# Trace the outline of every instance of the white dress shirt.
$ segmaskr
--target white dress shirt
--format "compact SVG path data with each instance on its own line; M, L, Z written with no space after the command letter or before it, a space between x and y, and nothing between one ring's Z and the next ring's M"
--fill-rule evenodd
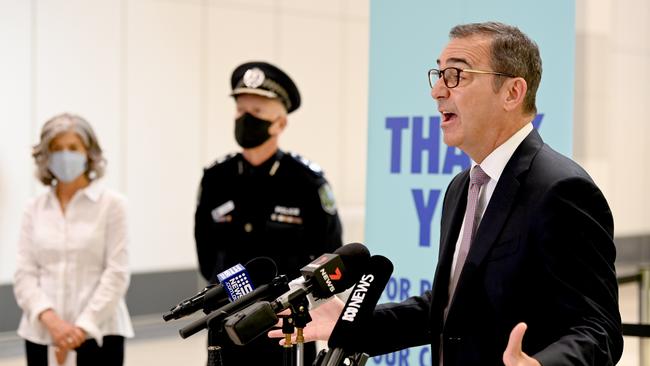
M49 308L53 309L61 318L80 327L101 346L104 335L133 336L133 329L124 299L130 280L127 251L129 237L127 231L126 202L123 197L102 187L100 182L94 181L88 186L76 192L63 213L53 188L31 201L25 210L18 247L17 266L14 278L14 291L18 305L22 308L23 314L18 330L19 336L34 343L46 345L54 343L47 329L38 318L39 314Z
M480 222L494 191L500 177L505 167L517 148L529 134L533 129L532 123L528 123L486 157L480 165L481 168L490 178L489 182L485 184L480 188L479 195L479 200L477 208L478 217L477 230ZM454 275L454 270L456 265L460 244L466 224L464 218L457 240L451 268L451 279ZM478 164L472 160L471 169Z

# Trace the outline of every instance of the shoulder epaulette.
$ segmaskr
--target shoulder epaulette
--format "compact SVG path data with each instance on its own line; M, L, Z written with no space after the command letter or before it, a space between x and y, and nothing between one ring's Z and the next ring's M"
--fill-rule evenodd
M286 152L290 156L301 165L305 167L312 172L319 176L321 176L324 174L322 168L318 164L307 159L296 153L290 152Z
M233 152L225 155L215 160L213 163L206 167L206 169L210 169L226 162L234 158L238 154Z

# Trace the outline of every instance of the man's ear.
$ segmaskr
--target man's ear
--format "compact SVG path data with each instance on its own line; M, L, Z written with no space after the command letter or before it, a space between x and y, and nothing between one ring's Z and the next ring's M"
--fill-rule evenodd
M286 128L288 122L286 114L282 114L282 115L278 117L270 127L269 132L269 134L273 136L278 135Z
M506 111L510 111L514 110L520 106L523 105L527 90L527 85L526 80L520 77L508 79L504 84L505 89L505 97L503 106Z

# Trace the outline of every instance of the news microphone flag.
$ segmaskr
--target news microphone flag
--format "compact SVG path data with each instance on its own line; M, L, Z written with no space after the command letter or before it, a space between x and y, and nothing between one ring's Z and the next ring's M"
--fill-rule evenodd
M253 291L254 287L249 274L242 264L238 264L218 274L217 279L226 291L230 302L235 301L241 297Z
M367 269L353 289L333 330L328 342L329 350L320 364L327 366L339 366L346 358L357 357L359 352L363 352L358 346L358 339L363 336L364 329L369 323L377 303L393 271L393 263L384 256L375 255L370 258Z

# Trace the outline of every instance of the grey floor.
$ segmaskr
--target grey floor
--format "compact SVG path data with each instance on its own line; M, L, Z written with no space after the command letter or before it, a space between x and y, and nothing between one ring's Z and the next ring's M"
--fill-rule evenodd
M176 322L162 325L159 316L152 317L141 317L134 319L137 337L127 342L125 366L157 365L162 366L168 365L203 366L206 362L205 352L206 339L205 332L197 334L187 339L181 339L176 331L186 323ZM12 334L0 334L0 366L24 366L22 343ZM638 323L638 292L636 284L628 284L620 287L620 304L623 321L627 323ZM639 363L639 338L626 337L624 353L618 365L631 366L646 366Z
M162 365L182 365L186 366L197 365L205 366L206 362L206 348L207 341L205 331L183 340L177 331L192 320L163 323L161 317L157 316L136 317L133 319L136 337L126 341L125 366ZM0 366L22 366L26 364L24 360L23 342L11 334L0 335Z

